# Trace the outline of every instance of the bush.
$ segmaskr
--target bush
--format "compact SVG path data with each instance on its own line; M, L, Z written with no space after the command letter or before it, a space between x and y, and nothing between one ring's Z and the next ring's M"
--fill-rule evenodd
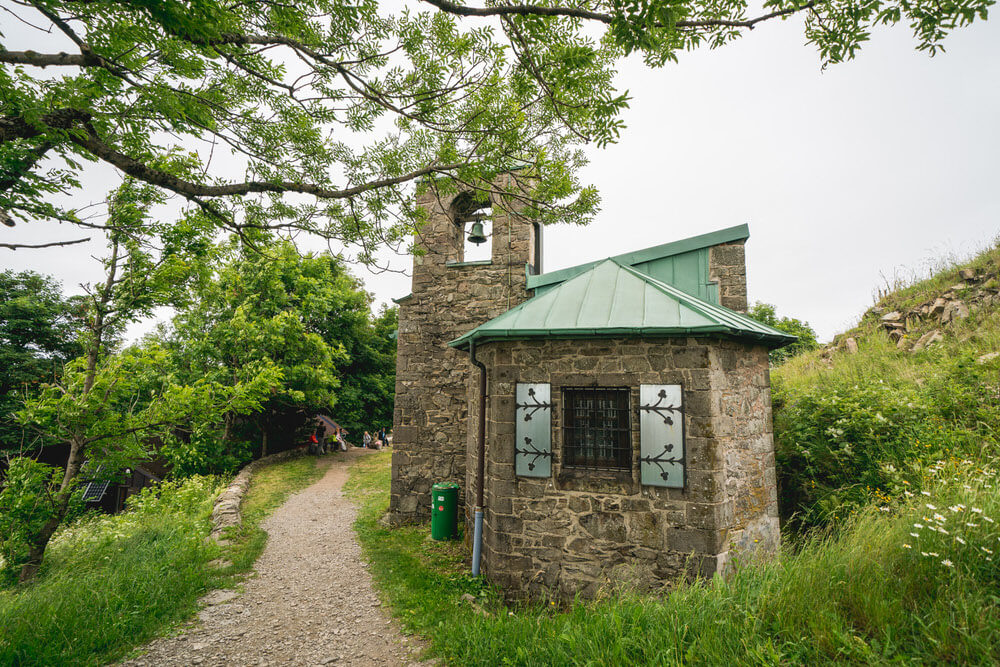
M866 504L900 496L907 489L920 490L931 462L954 457L988 461L997 457L1000 431L1000 408L995 397L996 369L975 363L972 351L949 354L941 349L922 366L919 383L908 379L903 373L880 372L877 364L856 372L830 372L812 383L787 384L780 373L775 373L775 434L780 506L785 527L796 530L833 524ZM863 354L878 355L882 351L868 348Z

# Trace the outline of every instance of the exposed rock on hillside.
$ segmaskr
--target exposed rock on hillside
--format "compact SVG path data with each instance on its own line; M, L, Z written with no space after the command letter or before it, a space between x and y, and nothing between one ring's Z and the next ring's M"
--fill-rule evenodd
M900 348L915 352L929 348L943 340L949 325L969 317L970 313L985 306L1000 306L1000 283L996 275L966 267L958 272L959 278L965 282L952 285L944 292L914 306L908 307L898 307L888 312L884 306L877 305L868 310L861 320L878 322L878 329L884 332ZM858 350L856 337L838 338L821 352L821 358L828 363L832 362L832 352L840 350L853 354Z

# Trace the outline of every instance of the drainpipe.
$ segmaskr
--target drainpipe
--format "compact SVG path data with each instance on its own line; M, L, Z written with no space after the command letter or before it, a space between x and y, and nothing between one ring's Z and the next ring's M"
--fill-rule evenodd
M532 221L531 223L535 231L534 238L534 247L533 251L535 262L533 269L535 275L539 275L543 272L542 261L542 231L543 227L538 221Z
M476 503L474 513L474 528L472 566L472 576L479 576L482 545L484 493L485 463L485 425L486 395L487 382L485 365L476 359L475 352L475 338L470 343L470 362L480 369L479 406L479 417L477 439L477 460Z

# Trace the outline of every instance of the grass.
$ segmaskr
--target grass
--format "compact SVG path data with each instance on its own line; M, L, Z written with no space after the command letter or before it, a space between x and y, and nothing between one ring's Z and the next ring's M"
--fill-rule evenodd
M378 587L405 630L427 638L429 655L454 665L720 665L940 663L996 665L1000 660L1000 574L985 550L1000 551L1000 530L981 517L1000 518L1000 498L995 474L971 471L962 463L940 467L931 497L915 494L887 512L870 509L853 518L836 536L816 536L769 564L748 564L727 579L678 584L667 599L619 591L592 602L578 601L566 607L540 604L505 606L496 590L466 574L465 553L458 543L442 544L427 541L428 526L391 529L378 524L388 500L388 455L382 453L362 460L353 468L348 492L361 506L356 527ZM940 523L930 516L925 501L942 510ZM481 612L461 598L471 592ZM948 534L930 530L929 525L947 526Z
M125 658L133 649L192 616L198 610L197 600L210 589L236 585L240 574L251 568L267 539L258 524L292 492L314 481L323 471L312 457L291 460L264 469L256 475L244 501L244 526L233 536L238 539L228 548L207 542L213 501L223 486L221 479L200 477L165 484L159 496L145 495L132 510L119 515L89 517L61 531L49 549L42 572L34 582L0 592L0 665L102 665ZM208 564L219 557L231 560L233 565L219 569Z

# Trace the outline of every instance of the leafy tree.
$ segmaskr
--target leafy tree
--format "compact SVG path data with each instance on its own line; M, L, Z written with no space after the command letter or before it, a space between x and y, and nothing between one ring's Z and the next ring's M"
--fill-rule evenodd
M26 457L18 457L13 459L4 476L4 482L0 489L0 585L8 585L17 573L17 565L28 560L29 543L31 536L39 531L53 516L54 506L47 500L58 488L61 475L58 469Z
M251 433L241 433L236 413L228 414L220 440L223 445L222 458L195 457L198 443L174 443L163 452L188 473L236 466L250 457L249 440L261 442L261 456L268 453L272 424L281 415L298 414L300 426L304 415L330 411L336 401L336 391L340 383L334 362L347 360L344 348L338 339L321 335L321 325L328 326L331 312L352 312L360 296L353 291L354 282L340 270L339 276L330 270L337 266L330 258L301 257L290 243L270 243L266 255L248 249L244 244L233 242L221 249L217 273L195 289L191 304L174 318L172 331L167 337L176 357L179 376L186 379L205 378L221 384L233 384L239 380L239 369L262 361L281 370L283 381L253 417Z
M262 363L252 363L241 369L234 382L223 385L203 380L180 385L171 374L167 352L157 345L129 348L117 354L110 354L116 332L128 323L149 315L159 305L183 303L188 293L184 285L200 276L206 252L211 248L208 238L210 231L199 212L185 217L170 225L150 217L150 209L164 199L161 191L151 186L128 178L111 198L106 226L109 230L109 255L103 259L106 275L101 282L87 286L87 311L79 341L84 354L67 365L59 381L44 385L38 395L28 400L16 418L46 439L66 443L70 449L61 482L52 491L38 497L45 501L44 520L27 531L20 579L31 579L37 572L50 539L66 517L82 468L117 471L147 456L150 436L169 437L180 425L217 423L223 414L258 410L261 398L280 381L280 370ZM153 239L164 245L155 247Z
M770 361L772 365L779 365L788 359L803 352L819 348L815 332L809 324L794 318L777 316L775 306L757 301L747 313L750 317L762 323L784 332L797 336L798 340L790 345L774 350L770 354Z
M950 30L985 18L993 0L914 2L899 0L765 0L760 14L752 15L745 0L671 0L510 3L427 0L392 6L372 0L346 3L329 0L234 2L202 0L3 0L2 7L20 32L35 29L42 51L0 50L0 207L4 223L41 218L90 225L75 208L58 204L56 195L77 190L85 162L100 161L203 210L216 224L240 231L264 227L301 229L358 246L361 260L369 260L376 244L403 242L423 215L409 204L412 186L452 188L456 181L494 192L500 204L516 199L527 205L522 214L541 221L586 222L597 207L597 193L576 179L583 160L578 144L615 142L628 96L613 87L614 66L625 56L638 51L652 67L675 59L681 50L724 45L762 22L803 14L806 39L817 47L824 65L852 58L876 25L902 23L911 25L919 48L935 54ZM167 159L179 146L192 155L193 171Z
M67 298L62 295L59 283L52 278L33 272L20 272L5 271L0 274L0 450L17 449L27 445L22 428L13 419L12 414L20 408L25 398L36 391L39 384L56 378L67 361L80 354L81 348L75 337L75 329L80 325L81 307L80 298Z
M170 360L166 351L155 345L129 348L117 354L102 357L92 366L88 355L68 364L59 383L45 386L38 397L28 401L17 417L46 436L70 443L70 453L61 483L43 498L47 504L45 519L26 536L26 557L19 576L22 581L32 578L37 572L50 539L65 518L83 465L93 474L101 467L108 471L118 471L150 456L150 437L168 438L177 428L192 424L210 424L219 422L222 415L234 412L245 414L260 409L261 401L281 379L280 371L272 366L253 364L242 370L241 381L229 387L205 380L185 385L176 383L170 373Z
M331 314L331 319L346 320L354 325L345 331L339 339L344 346L348 356L348 362L338 364L341 386L337 393L336 417L341 424L354 433L392 427L395 384L395 360L396 344L393 337L398 326L396 308L385 308L373 318L370 311L370 296L361 292L365 296L363 309L359 308L348 318L342 313Z
M256 253L239 241L228 242L220 252L216 274L195 289L189 306L180 311L162 338L174 353L179 379L204 378L224 384L247 363L263 360L280 368L284 381L263 405L262 410L246 419L231 414L217 442L221 448L213 453L208 442L174 442L162 451L182 470L192 472L230 468L250 458L257 442L263 456L280 437L285 445L303 435L301 431L317 413L330 413L351 431L391 425L395 366L395 309L384 310L377 318L371 315L371 297L338 259L326 254L300 256L290 243L258 240L267 254Z

